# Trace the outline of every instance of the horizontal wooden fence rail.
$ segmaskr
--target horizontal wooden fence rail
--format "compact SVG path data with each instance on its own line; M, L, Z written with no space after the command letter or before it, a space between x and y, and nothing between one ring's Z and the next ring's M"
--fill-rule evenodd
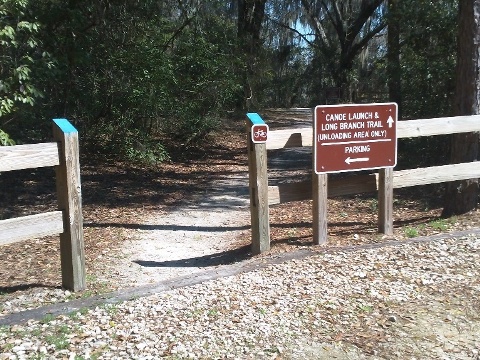
M63 231L63 215L62 211L53 211L44 213L26 216L10 219L2 220L0 223L0 245L4 245L13 243L36 237L40 237L61 234Z
M480 177L480 162L472 162L413 169L394 171L393 176L393 188L400 188L446 182ZM374 192L378 190L378 174L373 174L369 175L353 175L340 179L329 179L328 197L332 197L365 193ZM285 184L273 186L268 186L268 191L269 205L275 205L288 202L308 200L312 198L312 184L311 180L306 180L301 182Z
M353 175L346 178L329 180L328 189L328 197L333 197L353 194L374 192L378 190L377 181L378 183L378 177L375 173L371 175ZM288 202L308 200L312 199L312 180L306 180L304 181L295 183L291 183L268 187L268 193L269 205L275 205Z
M413 120L406 120L397 122L397 138L403 138L440 135L459 133L480 131L480 115L473 115L471 116L466 116ZM268 150L280 149L284 148L312 146L313 136L313 125L309 127L270 130L269 134L269 138L266 145ZM307 109L310 111L302 111L303 117L295 117L304 121L308 119L313 120L313 114L311 109ZM268 117L265 116L266 123L268 124Z
M58 144L56 143L46 143L11 146L0 146L0 172L33 168L47 167L59 165L59 155Z
M393 188L399 188L460 180L480 177L480 162L473 162L395 171L393 173ZM401 121L397 122L397 137L402 138L441 135L466 132L473 132L480 131L480 114L471 116L465 116ZM328 196L330 197L378 191L378 174L370 175L352 175L347 178L338 180L329 178ZM268 140L266 144L267 150L307 146L312 146L313 136L313 127L306 128L270 130ZM269 204L273 205L291 201L297 201L311 199L312 193L312 181L303 181L298 183L293 183L275 186L269 186L268 190L269 198ZM299 109L295 111L287 110L287 117L295 115L295 119L303 121L312 120L312 109ZM272 117L281 116L281 108L267 111L266 121L268 124L268 116Z
M65 119L54 119L53 132L54 138L57 142L0 147L0 172L52 166L55 167L58 204L58 210L44 213L8 219L0 220L0 246L38 237L60 234L60 245L62 276L62 285L66 288L76 291L85 289L86 285L83 227L83 220L81 206L81 190L79 160L78 131Z

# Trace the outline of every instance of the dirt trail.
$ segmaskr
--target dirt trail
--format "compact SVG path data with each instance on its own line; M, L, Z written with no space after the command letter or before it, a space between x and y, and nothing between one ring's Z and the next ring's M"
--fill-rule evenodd
M242 260L246 258L250 250L248 242L249 238L248 233L240 240L240 233L248 231L250 224L248 185L247 173L240 173L236 175L223 178L214 182L209 190L194 197L167 215L156 215L149 218L139 228L134 239L128 241L123 245L120 258L116 264L114 272L118 286L122 287L139 286L154 283L179 276L186 275Z

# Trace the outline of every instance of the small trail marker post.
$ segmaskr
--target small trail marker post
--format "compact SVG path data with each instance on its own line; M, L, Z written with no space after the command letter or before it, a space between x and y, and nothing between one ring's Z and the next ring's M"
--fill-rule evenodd
M268 138L268 126L257 113L248 113L247 129L248 136L247 140L248 146L249 180L250 204L252 239L252 254L259 254L269 250L270 246L269 211L268 202L268 188L267 165L267 155L266 142Z
M378 223L379 231L388 234L393 234L393 168L396 164L397 156L397 138L396 129L398 108L396 103L381 103L379 104L357 104L316 106L314 114L313 146L314 150L313 165L314 169L313 196L314 243L319 244L326 241L327 174L380 168L379 181L379 206Z

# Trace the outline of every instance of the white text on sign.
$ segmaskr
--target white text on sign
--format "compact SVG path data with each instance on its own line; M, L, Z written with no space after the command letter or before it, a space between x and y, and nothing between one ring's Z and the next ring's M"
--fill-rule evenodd
M345 149L345 153L362 153L369 152L370 150L370 145L362 145L358 146L346 146Z
M381 121L369 121L365 122L350 122L328 123L322 123L321 126L321 131L328 131L345 130L360 129L364 129L365 127L370 128L383 128Z
M352 113L349 113L347 118L347 113L340 113L326 114L325 119L327 121L337 121L358 120L367 120L378 119L379 117L378 112L372 113L374 112L356 112Z
M364 131L350 132L328 133L322 133L317 135L317 141L319 142L323 141L336 140L359 139L374 138L387 138L387 130L372 130L370 131Z

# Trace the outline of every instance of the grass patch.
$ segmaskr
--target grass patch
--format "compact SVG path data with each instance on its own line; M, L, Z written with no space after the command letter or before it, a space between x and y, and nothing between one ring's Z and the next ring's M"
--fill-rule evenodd
M79 318L79 317L87 314L89 310L89 309L85 307L70 313L67 315L73 320L75 320Z
M439 231L446 231L448 228L448 220L444 219L436 219L438 220L431 221L428 225L432 228Z
M0 350L7 352L11 351L13 349L14 345L13 343L8 343L4 344L4 345L0 347Z
M112 316L118 313L118 308L117 304L104 304L100 306L100 307L104 309L108 315Z
M373 307L374 306L368 305L363 304L358 306L358 310L360 310L362 312L369 313L373 311Z
M408 226L404 229L404 233L407 238L413 238L418 236L419 234L419 230L417 228Z
M62 324L54 327L51 333L46 335L44 339L49 344L55 347L56 350L62 350L67 349L70 343L68 337L72 330L66 324Z
M53 335L48 335L45 337L45 341L49 344L54 346L56 350L63 350L68 348L69 344L68 338L67 338L66 334L51 334Z
M46 314L40 321L40 323L44 324L48 324L49 323L55 319L55 316L51 314Z

